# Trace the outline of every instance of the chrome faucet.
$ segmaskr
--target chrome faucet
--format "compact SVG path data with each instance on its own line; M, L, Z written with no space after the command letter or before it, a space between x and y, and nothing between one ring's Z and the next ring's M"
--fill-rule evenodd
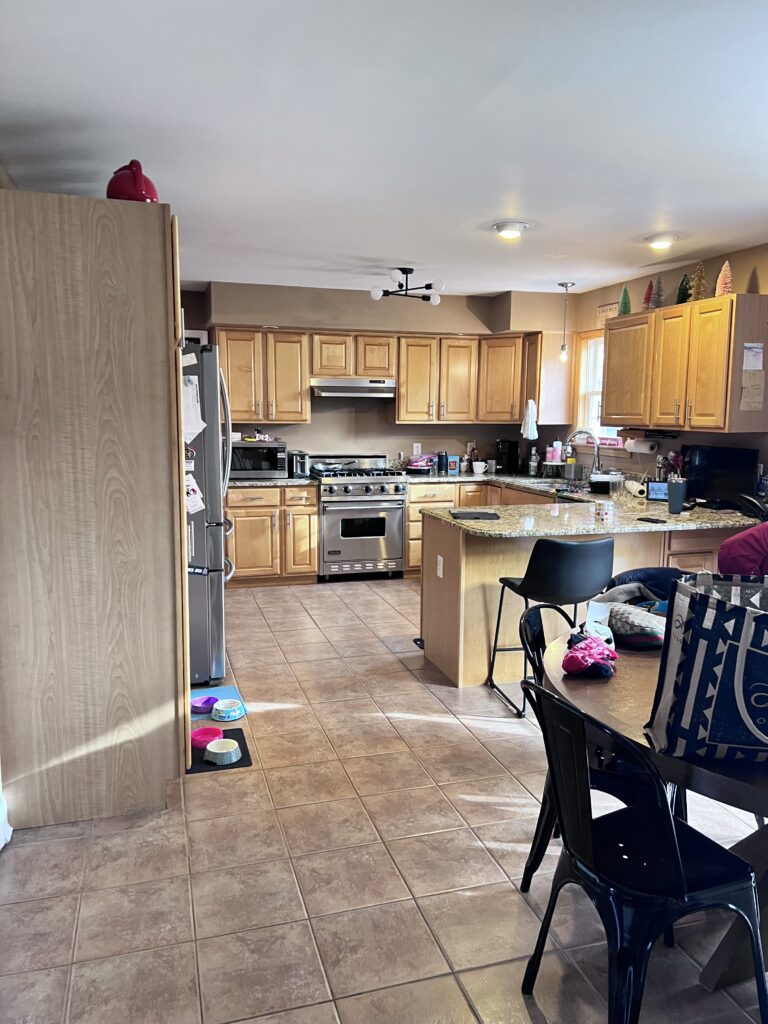
M585 428L576 428L566 437L565 445L570 444L573 438L577 436L585 436L594 444L594 457L590 475L602 473L603 469L602 465L600 447L599 441L593 433Z

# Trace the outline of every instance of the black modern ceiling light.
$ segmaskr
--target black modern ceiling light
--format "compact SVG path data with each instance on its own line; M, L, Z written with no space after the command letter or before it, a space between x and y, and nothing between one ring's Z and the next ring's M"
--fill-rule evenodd
M370 296L375 302L384 297L410 297L422 300L436 306L440 304L440 294L445 288L445 281L438 279L420 286L414 286L409 283L409 278L414 272L414 268L400 267L392 270L390 276L397 289L384 289L378 286L371 287Z

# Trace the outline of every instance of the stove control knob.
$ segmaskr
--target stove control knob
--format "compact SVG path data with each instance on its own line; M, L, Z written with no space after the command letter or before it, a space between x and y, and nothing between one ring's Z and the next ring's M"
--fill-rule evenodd
M379 486L379 491L382 493L387 493L388 489L387 484L383 484Z
M405 487L401 484L395 484L394 487L394 492L397 493L403 493Z
M337 489L336 485L329 485L327 488L327 493L332 495L336 493Z
M346 485L345 485L343 489L345 493L349 494L352 493L352 487L348 484Z
M373 492L373 488L370 484L366 484L364 487L364 493L369 494Z

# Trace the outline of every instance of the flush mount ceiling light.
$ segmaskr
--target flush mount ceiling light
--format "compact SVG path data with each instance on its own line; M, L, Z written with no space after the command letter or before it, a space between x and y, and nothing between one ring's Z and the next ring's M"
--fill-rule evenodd
M664 232L645 236L645 240L651 248L657 251L664 251L670 248L674 242L678 239L679 235L672 233Z
M530 226L528 223L520 221L502 221L494 224L493 228L500 237L509 240L519 238Z
M370 296L375 302L384 297L410 297L422 300L436 306L440 304L440 293L445 289L445 281L437 279L422 286L414 286L409 284L409 278L414 272L413 268L400 267L392 270L390 276L397 289L384 289L378 286L371 287Z
M567 333L567 323L568 303L569 289L575 286L575 282L569 281L558 283L558 287L563 288L565 292L564 297L564 311L563 332L559 358L562 362L566 362L568 358Z

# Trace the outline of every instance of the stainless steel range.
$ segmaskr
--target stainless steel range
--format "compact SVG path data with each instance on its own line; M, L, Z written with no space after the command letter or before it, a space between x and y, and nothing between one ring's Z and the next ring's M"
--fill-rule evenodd
M310 475L319 480L321 523L320 535L321 545L319 573L326 577L363 573L385 573L402 572L404 565L405 508L408 484L406 474L388 469L386 455L312 455Z

